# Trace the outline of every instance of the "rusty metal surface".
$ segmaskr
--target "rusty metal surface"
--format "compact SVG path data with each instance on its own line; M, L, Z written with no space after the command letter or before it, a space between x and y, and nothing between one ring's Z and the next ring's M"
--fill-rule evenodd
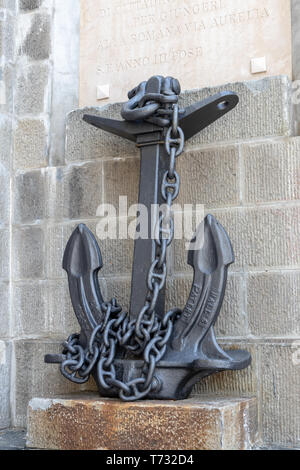
M79 398L71 396L67 398L45 399L34 399L30 402L28 410L28 431L27 446L40 449L83 450L205 450L231 449L240 450L251 448L255 442L257 429L257 408L256 399L248 398L218 398L212 397L194 398L183 401L142 401L134 403L127 403L111 399L100 399L96 396Z

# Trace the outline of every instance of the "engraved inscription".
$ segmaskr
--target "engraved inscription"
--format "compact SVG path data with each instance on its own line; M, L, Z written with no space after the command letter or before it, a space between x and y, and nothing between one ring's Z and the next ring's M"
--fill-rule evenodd
M268 75L291 74L291 19L290 2L284 0L189 0L104 0L81 0L81 47L80 70L80 106L97 105L97 88L109 82L111 91L109 101L125 100L129 89L150 76L158 74L176 76L184 89L198 88L217 85L240 80L258 79ZM266 57L268 71L255 75L251 74L250 62L253 57Z

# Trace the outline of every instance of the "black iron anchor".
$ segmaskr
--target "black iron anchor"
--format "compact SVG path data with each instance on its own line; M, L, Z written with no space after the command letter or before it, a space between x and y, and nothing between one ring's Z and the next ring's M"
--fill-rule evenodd
M83 119L90 124L109 132L135 142L141 148L141 161L139 203L147 207L149 216L149 228L148 239L135 239L130 307L129 314L124 313L115 300L104 302L99 286L97 276L102 264L100 249L92 233L82 224L73 232L65 251L63 265L68 274L70 293L74 310L81 327L81 335L72 335L64 345L63 355L49 355L44 358L46 362L61 363L61 371L66 378L78 383L86 382L92 373L98 385L100 393L105 396L117 396L128 401L143 398L175 399L186 398L197 381L213 373L231 369L236 370L247 367L251 361L251 355L245 351L223 351L217 343L213 328L220 311L225 292L228 266L234 261L232 246L225 230L212 215L207 216L195 234L188 256L188 262L194 269L194 279L190 295L183 312L178 309L165 313L166 250L172 240L171 231L172 224L160 225L159 240L151 232L151 206L167 203L169 210L179 191L179 177L176 172L175 161L183 149L183 142L232 110L238 103L237 95L230 92L223 92L180 111L177 104L180 86L177 80L158 76L144 82L129 93L129 102L124 105L122 115L127 121L117 121L96 116L85 115ZM161 236L163 232L167 232L166 240Z

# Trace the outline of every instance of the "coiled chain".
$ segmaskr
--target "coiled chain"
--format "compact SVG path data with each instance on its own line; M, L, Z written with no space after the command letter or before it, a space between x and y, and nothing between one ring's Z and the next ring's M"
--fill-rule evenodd
M156 365L164 356L172 331L174 322L182 312L176 308L169 311L160 319L155 311L159 294L166 284L167 270L166 262L167 250L174 238L174 221L172 211L172 204L179 194L180 184L180 178L176 170L176 159L184 150L184 134L178 123L179 118L178 97L175 104L166 104L159 110L159 114L165 119L169 126L165 138L165 148L170 160L168 170L164 173L161 189L162 196L165 202L158 215L155 231L155 241L156 249L155 258L150 267L148 274L148 292L144 306L136 319L130 320L129 314L123 311L114 298L111 302L102 304L101 308L105 316L103 322L95 328L90 337L87 347L83 348L80 344L79 335L71 335L65 344L63 353L66 358L61 365L61 373L70 380L77 383L83 383L87 381L97 363L97 379L103 390L118 390L119 396L123 401L134 401L145 397L152 391L159 391L160 384L155 376ZM125 349L135 356L143 355L143 364L141 376L125 382L119 379L116 367L116 360Z

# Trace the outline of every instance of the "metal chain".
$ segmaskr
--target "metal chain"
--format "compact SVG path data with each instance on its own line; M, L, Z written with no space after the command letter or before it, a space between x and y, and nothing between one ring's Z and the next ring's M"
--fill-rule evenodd
M166 260L167 250L174 238L174 223L172 211L172 204L179 194L180 184L180 178L176 170L176 158L183 153L184 145L184 134L178 123L179 117L178 96L175 104L165 104L164 108L160 108L159 113L170 123L165 138L165 148L170 160L168 170L164 173L161 189L162 196L165 202L158 215L155 231L156 254L148 273L148 292L145 303L136 320L130 320L129 314L125 312L118 306L115 299L108 303L104 303L101 308L105 316L104 321L93 330L88 346L84 349L79 343L79 335L73 335L64 343L66 360L61 364L61 371L64 376L76 383L83 383L87 381L91 372L97 363L97 376L99 383L104 390L115 389L119 391L119 397L125 401L132 401L140 399L148 395L151 391L158 390L160 385L155 377L156 364L163 358L173 327L174 322L181 313L181 309L173 309L166 313L160 320L155 310L159 294L166 284L167 270ZM143 354L143 364L141 376L125 382L118 379L115 364L117 352L121 347L137 356Z

